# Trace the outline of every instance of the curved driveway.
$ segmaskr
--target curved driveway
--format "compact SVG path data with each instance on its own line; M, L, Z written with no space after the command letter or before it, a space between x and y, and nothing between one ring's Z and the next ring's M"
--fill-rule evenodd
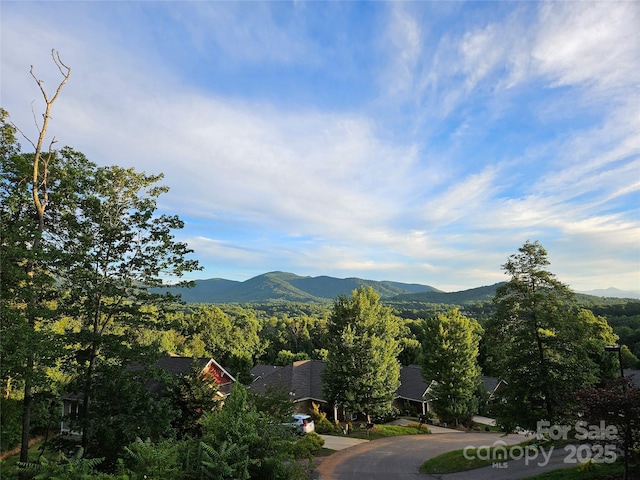
M522 442L524 438L518 435L505 436L501 434L483 433L466 433L454 432L426 435L415 435L391 437L360 444L337 452L330 456L324 458L313 474L315 479L323 480L423 480L435 477L419 473L418 468L426 460L446 452L470 446L480 447L493 445L497 441L502 441L509 445Z

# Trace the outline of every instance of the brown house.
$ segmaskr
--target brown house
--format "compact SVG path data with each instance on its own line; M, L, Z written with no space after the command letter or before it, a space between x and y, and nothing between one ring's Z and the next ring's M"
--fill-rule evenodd
M194 360L197 366L206 377L214 379L219 388L216 395L221 399L227 398L236 380L230 373L212 358L201 358L195 359L188 357L170 356L159 359L154 365L169 373L174 380L183 375L189 375L193 373ZM62 397L63 404L62 409L61 434L74 436L82 434L73 428L74 420L78 417L83 401L83 393L67 394ZM155 395L162 396L167 387L165 383L153 379L145 382L144 387Z
M193 373L194 360L198 368L204 375L207 378L213 379L219 388L218 394L221 398L225 398L230 392L232 387L236 380L230 373L212 358L201 358L195 359L189 357L171 356L159 359L154 365L169 373L174 380L183 375L189 375ZM161 382L151 380L144 386L153 393L161 393L166 386Z

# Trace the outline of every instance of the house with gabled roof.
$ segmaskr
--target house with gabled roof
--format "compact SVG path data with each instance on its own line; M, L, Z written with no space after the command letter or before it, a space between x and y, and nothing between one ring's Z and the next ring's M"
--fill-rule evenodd
M218 386L217 397L222 400L228 396L236 379L213 358L195 358L170 355L172 356L161 358L155 362L154 366L167 372L174 380L183 375L193 375L194 361L197 368L208 378L213 379ZM79 414L84 397L82 393L73 393L62 396L62 411L61 434L74 436L81 435L73 426ZM150 379L143 386L154 395L162 396L167 388L166 383L156 379ZM129 368L136 370L141 368L134 366Z
M400 386L396 392L392 405L403 413L409 407L413 408L418 414L424 415L429 411L428 394L429 385L426 384L422 375L422 368L417 365L401 366L400 375Z
M294 404L294 410L301 413L310 411L313 403L319 404L322 408L326 408L327 402L322 392L321 381L321 373L326 366L325 362L317 360L301 360L285 366L257 365L250 371L255 380L248 386L249 390L258 393L265 393L270 387L287 392Z
M488 402L494 401L499 399L499 391L507 385L508 385L505 380L494 377L485 376L481 376L481 380L484 386L485 391L489 394Z
M221 398L225 398L230 392L232 387L236 380L232 375L213 358L195 358L177 356L171 355L172 356L160 358L154 365L167 372L175 379L183 375L191 375L193 372L194 361L198 369L203 373L206 378L213 379L218 386L218 394ZM153 393L161 393L166 386L161 381L153 380L146 383L145 387Z
M317 360L301 360L285 366L276 366L259 364L253 367L251 373L254 379L253 383L248 386L249 390L258 393L264 393L271 387L288 393L294 404L295 412L307 413L312 409L312 403L319 404L322 411L335 415L338 413L328 403L322 392L321 372L325 369L325 362ZM402 412L409 406L418 414L424 415L431 411L429 400L429 392L435 385L435 380L427 383L422 374L422 368L418 365L401 366L400 375L400 385L391 404ZM494 377L482 376L481 380L491 399L496 398L497 393L507 383Z

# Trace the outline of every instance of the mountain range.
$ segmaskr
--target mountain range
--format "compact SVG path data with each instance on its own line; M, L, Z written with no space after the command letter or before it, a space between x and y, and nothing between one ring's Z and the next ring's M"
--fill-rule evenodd
M374 287L383 300L427 302L431 303L456 304L469 302L490 301L495 294L495 290L500 284L475 288L458 292L444 292L428 285L387 281L376 281L357 278L347 278L343 279L326 276L311 277L285 272L269 272L241 282L219 278L196 280L193 288L172 287L167 289L153 289L158 293L168 291L174 294L180 294L184 302L191 303L264 303L274 301L301 302L325 302L333 300L342 294L348 295L355 289L362 285ZM625 292L615 289L589 292L581 292L589 295L624 298L640 298L640 292Z

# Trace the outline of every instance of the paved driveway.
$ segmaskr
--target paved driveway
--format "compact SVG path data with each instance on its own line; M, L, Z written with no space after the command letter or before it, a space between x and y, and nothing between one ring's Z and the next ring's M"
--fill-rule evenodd
M462 433L457 432L426 435L415 435L392 437L358 444L340 451L323 459L314 473L314 478L320 480L416 480L435 479L450 480L473 479L499 479L507 480L521 478L543 472L534 461L526 465L509 464L507 468L497 469L489 467L458 474L430 476L418 473L418 468L426 460L446 452L470 446L492 446L494 442L501 441L508 445L520 443L524 438L520 435L504 436L500 434L486 433Z

